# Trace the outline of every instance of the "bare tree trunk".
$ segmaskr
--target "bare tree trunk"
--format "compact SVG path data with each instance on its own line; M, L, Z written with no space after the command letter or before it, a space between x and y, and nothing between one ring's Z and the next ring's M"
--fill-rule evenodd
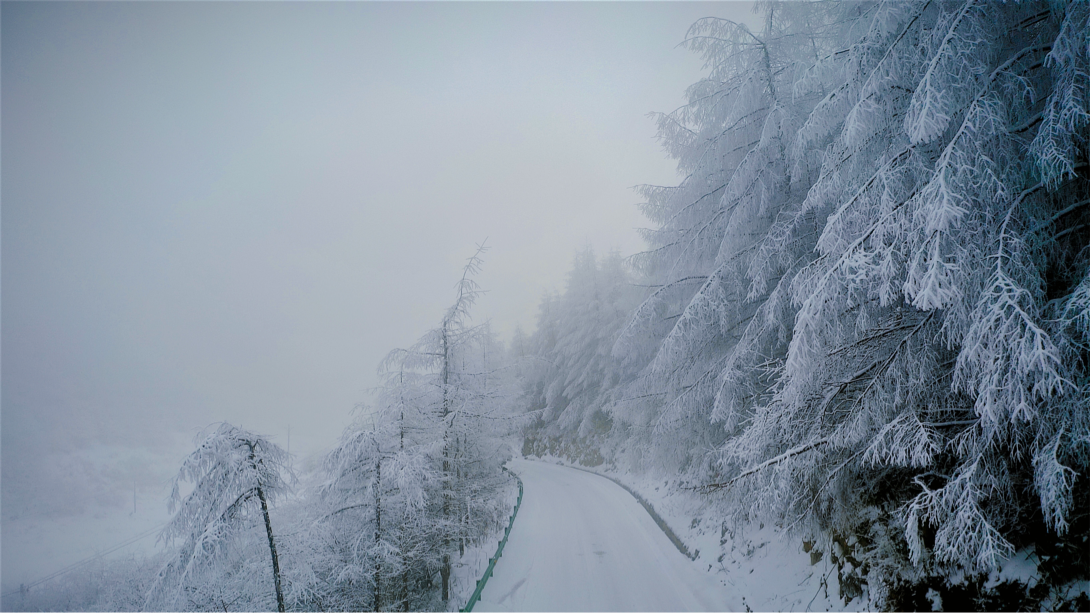
M283 613L285 609L282 592L280 573L278 558L267 502L263 488L259 484L256 489L261 505L264 520L271 554L275 589L276 593L279 613ZM255 455L254 442L250 441L243 441L249 450L249 462L256 468L256 459Z
M444 323L442 338L443 361L442 368L442 386L443 398L441 412L444 442L443 449L443 502L442 506L445 528L445 534L443 540L443 551L440 570L441 580L441 594L444 604L449 600L450 574L451 572L449 524L450 515L451 481L450 471L451 467L449 433L446 421L449 411L448 387L449 381L450 359L446 323Z
M468 508L467 501L462 500L460 485L463 478L461 459L466 447L465 437L460 437L456 436L455 463L455 490L459 493L457 506L456 510L458 514L458 530L459 558L464 557L465 553L465 536L468 531L467 521L468 517Z
M257 491L261 505L271 554L275 587L279 612L283 613L285 609L282 591L279 565L277 552L265 495L262 488L258 486Z
M402 547L400 549L402 570L401 575L402 585L401 596L402 612L409 612L409 574L408 565L404 555L404 543L402 537L401 542ZM402 393L401 402L401 407L399 421L399 449L403 451L404 449L405 428L404 421L404 398L403 394L404 372L404 368L402 365L399 377L399 387Z
M406 613L410 610L409 601L409 586L408 569L406 565L402 572L402 611Z
M381 493L381 456L376 462L375 493L375 513L376 519L374 537L374 541L376 548L380 541L381 529L381 506L382 502ZM376 560L374 571L374 586L373 607L376 612L381 610L381 568L379 562Z

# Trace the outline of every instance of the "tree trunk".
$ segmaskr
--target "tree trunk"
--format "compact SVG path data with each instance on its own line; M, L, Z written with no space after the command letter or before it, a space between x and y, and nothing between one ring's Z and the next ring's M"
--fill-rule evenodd
M456 437L455 462L455 487L452 492L452 497L455 491L460 493L457 499L456 511L458 515L458 530L457 534L459 554L459 558L464 557L465 553L465 536L468 530L467 522L468 518L468 501L463 501L460 494L461 490L460 486L463 476L461 467L462 465L459 461L465 444L464 437Z
M449 405L448 390L450 366L449 348L446 325L444 324L441 342L442 342L443 358L441 377L443 395L441 413L443 428L443 498L442 509L445 527L445 534L443 540L443 551L440 570L441 580L441 594L444 604L449 600L449 589L451 568L450 553L450 529L451 475L450 449L449 432L446 419L450 412Z
M375 498L375 513L376 519L374 537L374 543L377 547L380 541L381 527L381 458L379 458L376 463ZM381 610L381 568L379 563L376 559L374 571L374 586L373 607L376 612Z
M261 505L268 538L272 561L274 580L279 613L283 613L285 609L282 592L279 565L277 552L266 500L263 489L258 486L257 491Z
M449 588L451 568L450 556L449 553L443 553L440 571L442 582L442 600L446 603L449 599Z
M406 565L402 572L402 611L406 613L410 610L409 601L409 586L408 567Z

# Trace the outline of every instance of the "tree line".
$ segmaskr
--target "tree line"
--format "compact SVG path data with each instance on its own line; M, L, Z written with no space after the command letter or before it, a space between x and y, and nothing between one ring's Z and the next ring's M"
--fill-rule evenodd
M50 581L46 586L5 595L5 608L63 610L343 610L402 611L459 609L478 578L462 560L468 547L495 545L489 539L505 527L517 491L515 481L500 468L512 454L509 440L521 421L507 402L516 386L506 362L506 349L486 324L473 325L469 316L480 291L475 281L485 249L482 245L466 264L455 290L455 299L437 324L409 348L392 350L380 366L381 383L369 404L360 405L338 443L315 465L299 476L289 455L267 437L226 423L212 425L198 438L197 449L186 458L174 480L168 505L172 518L158 536L164 547L154 558L102 562Z
M543 303L536 333L521 341L538 365L525 390L525 408L541 412L526 450L557 450L675 477L715 501L716 515L728 522L771 521L829 550L847 548L854 563L841 563L842 595L851 600L865 584L876 607L918 608L924 591L956 576L987 576L1017 551L1036 551L1044 581L1057 589L1089 574L1090 497L1085 483L1090 465L1090 241L1088 2L875 1L871 2L760 3L761 30L714 17L695 22L683 43L705 60L706 76L689 88L687 105L657 116L660 139L684 178L677 186L642 186L648 249L629 259L626 273L597 271L617 293L588 291L586 265L577 263L566 295ZM642 290L634 300L625 285Z

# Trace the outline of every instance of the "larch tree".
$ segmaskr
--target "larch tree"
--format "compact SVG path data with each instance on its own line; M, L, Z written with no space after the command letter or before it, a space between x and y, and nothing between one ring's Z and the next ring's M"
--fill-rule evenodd
M637 303L639 293L618 254L614 253L599 259L591 249L577 253L563 294L547 298L541 305L537 329L527 343L529 347L520 358L523 375L523 411L533 411L539 425L550 424L546 429L535 429L534 436L554 438L562 434L576 437L588 445L587 449L572 449L572 453L594 453L602 442L601 435L609 430L615 393L621 384L629 382L636 372L629 361L618 359L611 354L611 349L629 313Z
M364 409L346 430L339 443L325 458L324 468L327 478L317 491L322 510L313 525L318 536L326 541L328 555L317 561L312 591L324 607L363 610L415 610L433 606L422 586L438 566L438 558L428 553L438 550L441 534L428 519L438 514L436 488L441 480L434 461L439 446L434 437L435 428L421 427L423 419L413 411L409 385L402 381L399 388L380 390L378 407Z
M1083 512L1074 501L1074 488L1090 467L1086 320L1090 225L1088 169L1088 2L1011 3L917 1L761 3L764 28L758 32L725 20L701 19L685 41L705 58L709 75L689 89L689 104L659 118L660 136L686 178L676 187L645 187L649 250L631 260L652 286L613 347L616 356L646 364L615 414L648 435L659 470L680 471L728 497L723 508L741 519L777 517L786 526L828 535L882 533L870 542L872 594L882 601L881 585L927 572L989 572L1025 540L1020 527L1037 513L1058 539Z
M795 87L802 65L839 39L846 23L840 12L807 5L767 6L764 30L755 33L742 24L715 18L702 19L691 27L684 43L703 57L710 74L688 90L689 104L659 118L660 137L686 177L678 187L644 187L644 214L659 227L645 233L651 249L632 258L635 268L649 277L649 296L636 310L613 349L618 357L640 356L652 348L652 358L629 393L628 419L647 430L658 453L654 464L699 475L714 467L709 452L721 445L739 419L721 406L726 395L750 406L759 401L772 379L767 372L782 350L790 324L789 285L791 276L806 263L814 241L815 215L800 206L820 167L820 153L829 136L818 132L801 142L796 136L825 94L820 84Z
M509 413L503 401L509 394L507 386L499 385L497 347L487 324L471 326L471 309L482 292L473 277L480 271L485 246L480 245L464 266L462 276L456 286L456 299L444 314L438 327L429 331L411 347L390 352L379 370L389 384L393 378L411 376L422 393L416 402L434 433L432 437L438 446L437 458L439 517L430 518L441 536L439 546L440 598L444 604L450 600L452 557L455 551L463 553L466 544L474 541L503 520L497 490L508 482L500 471L502 445L491 434Z
M182 543L177 556L160 571L144 605L149 608L159 605L178 610L182 593L195 583L215 583L223 581L222 570L217 565L230 557L232 546L239 536L255 527L256 522L263 523L270 565L266 566L273 581L277 610L285 611L277 547L269 512L269 505L287 492L291 473L286 452L261 436L223 422L200 443L196 451L187 457L173 483L169 507L174 516L160 534L161 541L180 539ZM193 483L193 490L183 497L180 493L182 482ZM244 559L237 570L253 572L253 565ZM240 603L241 608L262 608L260 601ZM240 578L243 584L253 584L255 577L245 576ZM214 602L212 606L227 608L225 603Z
M830 133L818 173L797 210L817 231L816 249L788 279L791 322L786 355L775 366L772 391L745 415L744 427L723 444L717 458L726 478L716 483L749 516L779 515L788 525L819 526L835 534L854 534L876 520L906 542L912 567L989 571L1015 550L1011 540L1035 505L1056 534L1063 535L1072 510L1072 485L1088 468L1087 357L1084 331L1087 246L1087 3L1011 4L921 1L850 4L855 15L836 49L818 49L817 61L797 72L796 92L819 88L827 93L798 129L796 144ZM716 398L729 424L740 409L737 377ZM766 13L790 12L800 7L770 4ZM1035 489L1038 502L1028 505L1021 492ZM892 579L874 576L876 588Z

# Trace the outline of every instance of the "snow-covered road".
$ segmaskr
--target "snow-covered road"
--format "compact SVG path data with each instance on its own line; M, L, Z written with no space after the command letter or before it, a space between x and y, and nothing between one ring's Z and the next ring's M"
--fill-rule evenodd
M635 499L615 483L596 475L558 465L514 459L507 466L524 480L524 498L505 550L474 611L644 611L722 610L727 606L729 589L701 571L675 548Z

